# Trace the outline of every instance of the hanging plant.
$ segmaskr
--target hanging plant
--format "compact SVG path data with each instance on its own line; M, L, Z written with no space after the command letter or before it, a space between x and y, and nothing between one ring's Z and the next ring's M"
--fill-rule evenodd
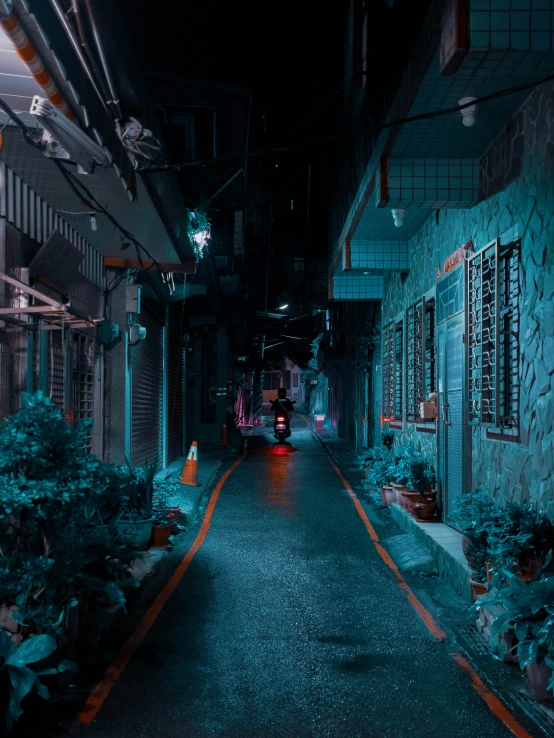
M211 223L206 213L200 210L189 211L188 235L194 250L197 261L204 257L204 250L211 238Z

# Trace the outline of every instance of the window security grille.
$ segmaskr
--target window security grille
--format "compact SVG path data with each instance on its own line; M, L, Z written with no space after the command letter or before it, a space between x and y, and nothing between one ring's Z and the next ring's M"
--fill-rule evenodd
M394 323L390 323L383 328L382 335L382 416L384 421L389 421L393 419L394 405L394 383L393 379L394 365Z
M50 337L49 346L49 394L56 407L63 413L65 412L65 368L66 364L65 357L65 336L63 330L49 330Z
M409 308L406 312L406 420L410 422L425 423L420 417L420 403L426 401L431 393L435 392L435 348L434 341L435 329L434 300L426 301L422 298ZM430 420L427 424L434 426L434 421Z
M72 400L75 428L85 419L93 420L94 416L94 366L95 362L94 347L94 341L91 337L74 333L72 337ZM93 427L87 430L85 451L92 452L93 446Z
M396 323L395 328L394 381L394 411L393 416L395 421L402 421L403 417L403 360L404 354L403 327L403 323Z
M517 437L519 430L519 413L520 353L519 349L520 241L503 246L497 238L468 261L467 297L468 315L468 388L469 405L468 418L470 424L486 426L491 437Z

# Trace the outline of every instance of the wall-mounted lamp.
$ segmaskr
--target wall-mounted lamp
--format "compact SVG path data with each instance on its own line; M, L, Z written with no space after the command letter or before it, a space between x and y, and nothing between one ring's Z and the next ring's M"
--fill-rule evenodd
M463 125L467 127L471 127L475 125L478 109L478 105L468 105L470 103L478 99L474 97L465 97L458 100L458 105L467 105L469 106L464 108L460 112L462 117L462 121Z
M402 227L405 215L405 209L392 209L391 212L394 222L395 227Z

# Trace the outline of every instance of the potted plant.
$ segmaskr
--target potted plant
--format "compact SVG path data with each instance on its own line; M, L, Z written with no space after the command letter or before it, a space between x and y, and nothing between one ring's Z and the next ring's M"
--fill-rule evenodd
M128 461L126 466L117 468L117 479L116 484L119 491L119 512L117 522L118 530L138 549L146 546L152 534L153 520L153 502L154 490L155 464L147 462L144 467L132 467Z
M168 495L164 492L158 492L153 511L152 546L157 547L162 547L167 545L171 534L172 521L168 517L169 510L168 501Z
M477 601L472 610L474 612L485 606L501 605L503 609L494 620L491 629L492 636L504 632L509 628L513 628L517 641L517 655L520 668L525 670L535 699L542 700L551 698L554 687L554 677L552 671L554 667L554 575L547 573L552 557L551 551L547 556L545 564L528 583L515 574L506 570L502 570L503 579L509 583L497 591L494 597L484 601Z
M460 497L454 506L453 515L456 526L463 534L462 547L469 566L473 569L473 555L475 551L485 551L489 554L490 545L489 541L495 528L499 526L500 515L491 499L482 490L474 490Z
M411 511L415 518L422 521L429 521L434 518L436 509L436 502L434 498L431 494L431 483L434 478L434 470L432 466L429 462L422 458L413 457L410 461L410 475L409 480L411 489L416 491L417 497L411 500Z
M544 511L538 511L532 502L528 501L521 503L509 502L500 514L500 524L495 527L492 536L494 558L499 568L516 573L522 578L528 581L533 577L537 570L544 565L548 552L554 549L554 527Z

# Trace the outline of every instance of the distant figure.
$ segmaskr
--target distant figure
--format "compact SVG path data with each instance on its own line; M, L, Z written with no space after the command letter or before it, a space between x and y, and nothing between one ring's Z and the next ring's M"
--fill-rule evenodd
M274 414L283 413L288 419L290 411L291 413L294 409L294 403L289 400L286 396L286 392L285 388L280 388L278 391L278 399L271 401L272 410L276 413Z

